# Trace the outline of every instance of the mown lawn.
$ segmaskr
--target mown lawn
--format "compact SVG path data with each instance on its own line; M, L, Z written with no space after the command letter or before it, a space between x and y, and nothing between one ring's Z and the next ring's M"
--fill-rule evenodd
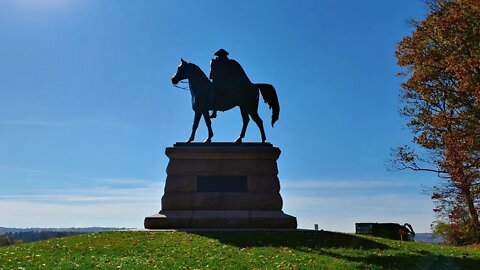
M176 232L120 231L118 232L104 232L23 244L0 248L0 269L480 269L480 250L476 249L434 245L421 243L392 241L383 239L322 231L231 231Z

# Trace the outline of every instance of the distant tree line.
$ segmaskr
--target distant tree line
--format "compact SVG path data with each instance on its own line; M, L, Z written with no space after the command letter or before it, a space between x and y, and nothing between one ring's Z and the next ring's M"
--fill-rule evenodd
M9 236L4 235L0 236L0 247L2 246L6 246L16 244L21 242L21 240L16 240Z
M8 233L0 236L0 246L11 245L24 242L31 242L50 239L83 234L87 232L64 232L42 231L29 231L25 232L20 232Z

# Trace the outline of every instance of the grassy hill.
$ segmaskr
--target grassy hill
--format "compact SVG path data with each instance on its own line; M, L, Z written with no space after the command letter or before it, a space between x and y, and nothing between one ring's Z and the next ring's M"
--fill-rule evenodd
M402 242L369 237L322 231L231 231L217 232L213 231L193 232L104 232L22 244L0 248L0 269L255 269L438 269L480 269L480 250L411 242Z

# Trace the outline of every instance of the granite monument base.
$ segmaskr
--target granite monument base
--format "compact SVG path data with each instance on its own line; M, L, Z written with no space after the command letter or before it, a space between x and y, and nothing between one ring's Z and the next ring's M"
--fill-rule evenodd
M280 185L278 177L277 161L281 150L268 143L188 143L178 143L166 149L166 154L170 160L167 169L167 176L164 194L162 198L162 209L159 214L153 215L145 218L144 225L147 229L217 228L269 228L276 229L297 228L296 218L286 214L282 211L283 202L280 193Z
M239 210L196 210L192 211L185 210L181 211L162 211L158 214L150 216L145 218L145 228L151 229L192 228L270 228L274 229L297 228L296 218L286 214L281 211L261 211Z

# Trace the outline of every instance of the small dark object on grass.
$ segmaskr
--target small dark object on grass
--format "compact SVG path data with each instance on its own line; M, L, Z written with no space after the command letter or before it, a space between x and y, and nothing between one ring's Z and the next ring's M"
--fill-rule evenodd
M402 225L395 223L355 223L356 230L356 234L365 234L385 238L394 240L409 241L414 241L415 233L411 225L407 223Z

